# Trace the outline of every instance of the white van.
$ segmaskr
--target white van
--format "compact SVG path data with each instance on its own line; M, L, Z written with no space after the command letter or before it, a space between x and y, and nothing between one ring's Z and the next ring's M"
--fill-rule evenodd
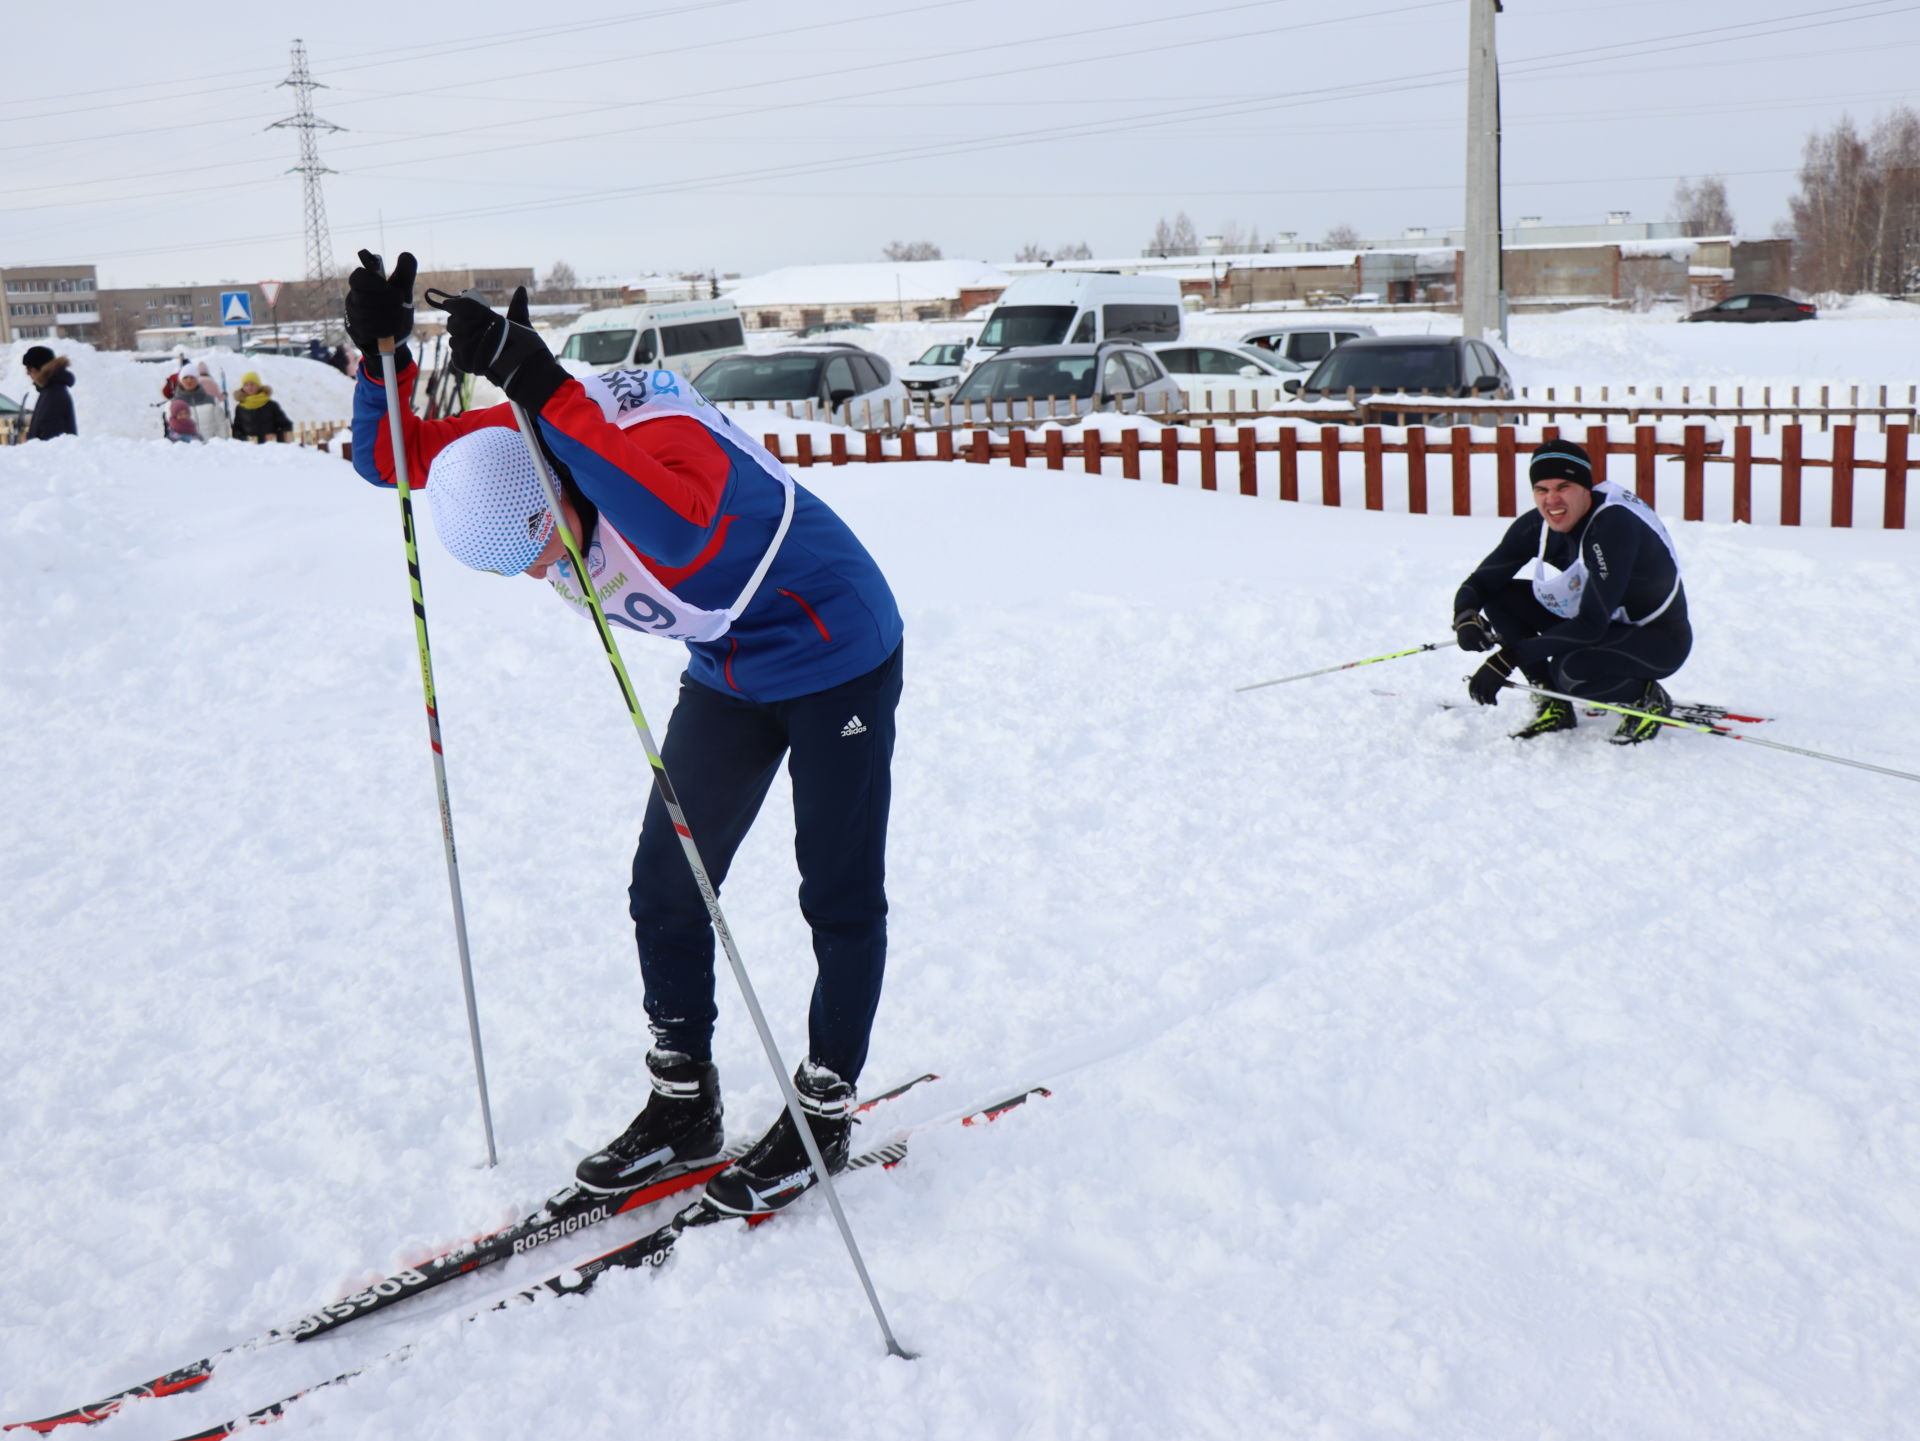
M635 367L667 368L691 379L713 358L746 350L740 312L730 299L711 299L613 308L588 312L573 324L559 353L560 359L581 362L598 371Z
M1180 340L1183 315L1179 282L1171 276L1129 275L1108 271L1051 270L1018 276L1002 292L966 362L971 366L999 351L1018 346L1088 344L1120 339L1142 342Z

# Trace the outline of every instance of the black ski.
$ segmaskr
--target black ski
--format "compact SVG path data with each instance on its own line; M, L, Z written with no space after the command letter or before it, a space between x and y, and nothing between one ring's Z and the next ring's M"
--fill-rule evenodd
M476 1270L568 1237L616 1216L701 1186L740 1153L736 1148L716 1161L623 1192L596 1192L574 1185L564 1189L517 1222L468 1242L415 1267L399 1271L286 1325L234 1344L173 1371L76 1408L32 1421L8 1423L0 1430L27 1429L45 1434L67 1424L93 1424L115 1413L129 1400L181 1394L203 1385L226 1359L287 1342L307 1341ZM857 1109L862 1112L937 1077L929 1072L862 1102Z
M1762 724L1771 721L1771 717L1737 712L1715 704L1698 702L1674 702L1669 713L1673 719L1694 724L1717 725L1728 723L1747 724ZM1439 709L1469 709L1469 703L1443 700L1434 702ZM1590 717L1598 717L1618 713L1597 709L1587 709L1583 712ZM1371 693L1385 697L1395 697L1402 693L1376 689Z
M615 1269L656 1268L666 1264L683 1232L732 1219L753 1226L782 1214L774 1212L745 1217L718 1212L702 1200L687 1206L670 1221L647 1235L520 1290L465 1318L470 1321L493 1312L531 1304L545 1297L585 1294L606 1274ZM409 1343L348 1371L340 1373L256 1410L177 1440L212 1441L276 1418L295 1402L320 1390L349 1380L376 1366L399 1363L415 1352L418 1343ZM888 1169L904 1159L909 1148L906 1137L854 1156L842 1175L878 1166ZM1033 1087L959 1117L964 1126L994 1119L1034 1097L1052 1095L1045 1087Z

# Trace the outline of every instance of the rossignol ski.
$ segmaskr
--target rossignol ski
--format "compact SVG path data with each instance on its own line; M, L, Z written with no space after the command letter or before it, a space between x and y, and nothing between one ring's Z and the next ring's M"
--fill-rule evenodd
M1708 725L1725 723L1762 724L1772 721L1771 717L1737 712L1715 704L1699 702L1674 702L1669 713L1672 718L1685 722ZM1441 709L1470 709L1470 703L1444 700L1434 703ZM1395 697L1402 693L1376 689L1373 694L1385 697ZM1590 708L1584 712L1592 717L1604 714L1600 709Z
M572 1184L517 1222L463 1244L415 1267L401 1270L285 1325L232 1345L189 1364L87 1404L36 1420L8 1423L1 1430L27 1429L45 1434L67 1424L90 1424L107 1418L131 1400L180 1394L203 1385L226 1359L284 1343L311 1340L458 1277L562 1239L617 1216L701 1186L740 1153L736 1148L713 1162L621 1192L595 1192ZM929 1072L862 1102L856 1109L863 1112L938 1077Z
M465 1317L470 1321L493 1312L529 1305L549 1296L583 1295L609 1271L626 1268L658 1268L666 1263L684 1231L734 1219L752 1227L779 1215L778 1211L741 1216L717 1212L703 1200L692 1203L655 1231L515 1292ZM375 1367L402 1362L416 1351L418 1343L408 1343L345 1372L339 1373L246 1414L176 1439L180 1441L211 1441L275 1419L296 1402L321 1390L350 1380ZM891 1168L907 1156L908 1138L902 1138L852 1157L842 1175L877 1166ZM963 1126L994 1119L1034 1097L1052 1095L1048 1088L1036 1086L960 1115Z

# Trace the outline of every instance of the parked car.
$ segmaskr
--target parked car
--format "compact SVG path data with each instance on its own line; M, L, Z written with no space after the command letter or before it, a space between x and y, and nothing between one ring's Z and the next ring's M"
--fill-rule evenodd
M813 406L813 418L860 428L880 429L899 422L907 412L907 391L884 357L848 343L822 342L809 345L797 345L766 353L725 355L709 363L693 380L701 395L718 404L769 403Z
M808 325L796 332L796 339L804 340L825 337L835 332L854 331L864 334L871 333L867 324L855 321L827 321Z
M16 440L25 433L28 412L22 405L4 394L0 394L0 438L7 442Z
M965 356L971 342L933 344L911 364L902 368L899 374L902 383L913 398L938 399L957 387L963 374Z
M1772 294L1748 293L1729 297L1714 306L1694 311L1681 318L1687 322L1728 322L1743 323L1810 320L1816 317L1817 311L1813 305Z
M1443 336L1365 336L1346 342L1327 355L1304 381L1286 380L1284 388L1304 400L1344 400L1350 391L1357 397L1398 394L1457 397L1490 396L1512 389L1511 377L1493 349L1482 340ZM1438 407L1379 413L1382 423L1405 425L1444 425L1467 423L1460 415Z
M1210 407L1230 403L1261 407L1289 399L1282 382L1289 376L1305 376L1311 368L1281 356L1249 348L1214 344L1175 342L1147 346L1186 393L1189 406Z
M309 343L306 339L286 337L276 338L269 335L250 337L242 346L243 353L250 355L275 355L311 359Z
M950 400L956 414L984 421L996 427L1057 419L1066 422L1103 410L1143 411L1149 415L1178 413L1185 406L1181 388L1152 354L1136 343L1109 342L1098 344L1041 346L1013 349L979 362Z
M1253 346L1311 367L1337 346L1358 337L1375 335L1374 328L1363 324L1320 321L1270 324L1244 333L1237 343L1243 346Z

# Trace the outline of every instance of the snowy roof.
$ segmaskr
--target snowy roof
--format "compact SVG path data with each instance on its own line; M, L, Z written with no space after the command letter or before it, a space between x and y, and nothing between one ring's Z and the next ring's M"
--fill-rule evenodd
M891 300L910 301L951 300L966 288L1003 287L1011 280L1007 272L989 263L967 260L907 261L785 267L743 280L722 290L740 306L850 303Z

